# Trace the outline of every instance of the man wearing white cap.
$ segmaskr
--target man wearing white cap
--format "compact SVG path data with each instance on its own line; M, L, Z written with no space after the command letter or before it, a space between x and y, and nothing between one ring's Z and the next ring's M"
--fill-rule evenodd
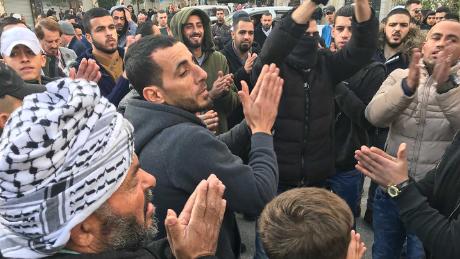
M45 84L51 81L51 79L41 75L42 67L44 67L46 63L46 58L43 53L38 39L32 31L26 28L20 27L15 27L3 32L0 39L0 51L5 63L14 69L24 81L32 83Z
M220 227L226 204L222 197L225 187L215 174L200 182L179 216L169 209L165 223L168 233L169 248L166 239L155 242L150 242L156 231L154 216L155 207L150 203L151 189L156 183L155 178L140 168L139 161L134 153L133 128L100 93L99 86L84 80L63 79L47 85L47 91L26 97L21 107L13 112L0 139L0 237L0 258L67 258L72 257L87 258L182 258L212 257L215 252Z

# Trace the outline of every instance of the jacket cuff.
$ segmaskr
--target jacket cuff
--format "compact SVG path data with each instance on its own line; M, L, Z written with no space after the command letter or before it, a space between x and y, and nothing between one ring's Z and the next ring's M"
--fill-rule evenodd
M414 93L414 91L408 86L406 78L405 77L402 81L401 86L405 95L409 97L413 95Z
M258 148L262 147L269 148L273 150L274 149L273 144L273 137L270 135L265 133L259 132L252 134L251 139L251 148L260 147Z
M417 187L417 182L412 182L414 183L411 183L394 199L398 205L399 211L400 216L403 217L403 215L409 212L417 209L422 203L427 201L427 198L421 194Z

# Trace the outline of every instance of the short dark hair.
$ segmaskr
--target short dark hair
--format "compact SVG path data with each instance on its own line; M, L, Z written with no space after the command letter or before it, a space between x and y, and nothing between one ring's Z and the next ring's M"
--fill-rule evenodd
M59 32L60 35L62 35L62 31L59 25L56 21L48 17L43 19L36 25L35 29L35 33L38 39L41 40L45 37L45 33L44 31L45 29L49 31L55 32Z
M405 15L409 17L410 20L411 18L411 16L408 10L404 8L396 8L392 10L387 14L386 18L386 22L385 23L387 22L388 18L392 16L397 14L401 14Z
M25 24L22 20L14 18L15 17L7 16L9 17L2 18L0 21L0 37L3 31L3 30L6 26L18 24Z
M99 8L93 8L87 11L83 17L82 23L85 31L87 33L91 33L91 23L90 23L92 19L101 17L110 16L111 16L109 12L106 9L97 7Z
M455 21L459 22L460 21L459 16L458 14L451 13L447 13L445 17L446 20Z
M433 15L435 15L435 11L429 10L426 14L425 16L427 17Z
M273 15L269 12L265 12L261 15L264 16L271 16Z
M224 9L222 8L216 8L216 15L218 11L221 11L225 13Z
M436 13L450 13L450 12L449 8L442 6L436 9Z
M160 10L156 13L161 14L166 13L166 11L162 9Z
M354 13L354 7L351 5L346 5L338 9L338 10L335 15L334 20L334 24L338 16L347 17L353 17Z
M149 20L146 20L145 22L138 26L137 30L136 31L136 35L140 34L142 38L150 35L153 35L153 30L152 25L153 27L153 22Z
M266 252L269 259L300 258L311 258L332 259L345 258L347 253L350 240L350 234L353 224L354 219L350 209L343 199L331 192L324 189L316 188L296 188L283 193L272 200L264 209L259 220L259 232Z
M405 6L406 8L412 4L421 4L421 1L419 0L408 0L407 2L406 0Z
M146 86L155 85L159 87L163 87L162 74L162 67L154 61L152 57L152 53L160 49L171 47L179 42L171 37L149 35L132 44L129 48L125 56L125 69L129 80L141 97L143 94L143 90Z
M238 26L240 22L248 22L252 23L252 20L248 17L241 17L241 18L234 20L232 25L234 33L235 32L236 32Z

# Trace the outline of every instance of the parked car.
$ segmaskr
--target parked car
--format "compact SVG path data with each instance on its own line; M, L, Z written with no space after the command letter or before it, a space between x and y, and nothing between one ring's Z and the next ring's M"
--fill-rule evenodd
M195 6L185 7L182 9L191 8L197 8L202 10L207 13L208 16L210 17L211 23L215 23L217 21L216 14L216 9L223 9L224 11L224 15L227 16L231 13L230 9L228 6L224 5L198 5L200 6Z
M278 20L284 15L290 11L293 7L289 6L269 6L267 7L258 7L248 8L241 10L248 13L250 17L254 22L256 27L260 22L260 19L263 13L270 12L272 15L274 22ZM233 22L232 17L233 17L233 13L226 18L226 23L232 26Z

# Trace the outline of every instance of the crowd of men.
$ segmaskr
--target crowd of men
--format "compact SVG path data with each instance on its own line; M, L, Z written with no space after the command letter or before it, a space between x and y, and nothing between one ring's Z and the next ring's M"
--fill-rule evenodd
M372 180L364 218L373 228L372 259L421 258L460 258L460 248L454 244L460 235L460 179L457 165L460 161L460 65L460 24L457 16L444 6L430 12L417 0L408 0L404 6L396 6L380 21L366 0L360 0L336 9L325 0L306 0L280 19L267 12L257 22L243 9L232 14L232 24L226 24L223 9L216 9L217 20L213 25L207 13L196 8L139 11L136 15L132 6L117 5L108 10L101 8L56 13L53 9L38 18L33 29L18 15L1 18L0 24L0 258L240 258L242 245L235 212L257 218L255 258L298 258L357 259L363 257L366 247L356 230L356 218L360 217L364 177ZM323 28L319 30L318 7L322 11Z

